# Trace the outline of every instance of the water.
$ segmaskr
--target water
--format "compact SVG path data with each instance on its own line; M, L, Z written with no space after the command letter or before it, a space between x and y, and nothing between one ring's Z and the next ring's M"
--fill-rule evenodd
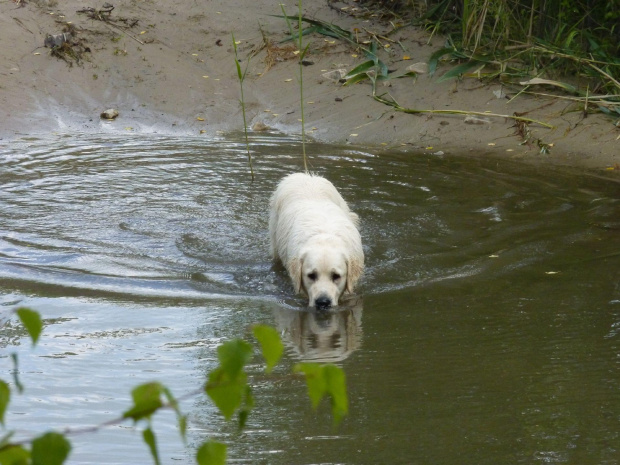
M287 342L287 356L272 375L264 375L258 356L249 369L257 403L244 433L224 422L204 396L190 397L181 406L189 415L188 445L180 442L172 412L157 414L154 424L163 463L190 463L197 446L208 437L229 443L230 463L275 464L617 464L620 460L620 208L618 184L600 179L537 170L504 162L416 154L376 153L318 144L308 146L314 170L331 178L361 218L367 270L356 297L326 319L307 312L282 271L273 268L268 255L267 202L278 179L300 167L298 141L276 135L264 135L251 140L257 178L251 184L244 146L238 137L215 139L93 135L24 140L3 145L0 156L0 311L5 320L16 306L29 306L41 312L46 324L40 343L33 350L13 316L0 330L3 380L11 380L9 353L19 354L19 377L27 390L13 397L5 423L21 439L50 429L79 428L105 423L129 407L131 387L157 379L179 396L199 388L215 363L215 347L234 336L248 338L252 323L277 325ZM138 427L126 423L105 427L95 434L73 434L70 464L152 463ZM291 366L299 360L333 361L343 367L347 375L351 414L334 430L326 403L313 412L301 378L291 375Z

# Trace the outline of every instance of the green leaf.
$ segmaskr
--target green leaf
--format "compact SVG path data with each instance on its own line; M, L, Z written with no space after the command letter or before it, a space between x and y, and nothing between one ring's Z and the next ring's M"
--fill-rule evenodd
M4 420L4 416L8 405L10 401L11 392L8 384L0 379L0 422L3 426L5 425Z
M11 358L13 362L13 371L12 369L13 378L15 385L17 389L20 394L23 392L24 388L22 384L19 379L18 366L18 357L17 353L11 353Z
M266 371L269 373L279 361L283 354L284 350L284 346L277 330L271 326L265 325L255 325L253 328L253 334L258 341L261 347L262 354L266 362Z
M343 29L336 25L327 23L319 20L315 20L302 16L303 17L288 15L269 15L273 17L284 18L288 22L292 20L296 21L300 20L314 26L304 30L303 34L311 32L317 32L327 36L349 41L352 41L354 37L352 33ZM293 34L285 40L291 40L298 37L294 37Z
M241 69L241 67L238 59L237 50L237 45L235 40L234 33L231 33L232 37L233 47L234 51L236 68L237 68L238 78L241 83L243 82L245 76Z
M429 59L429 76L432 77L437 69L440 58L446 55L454 52L454 48L443 48L433 53Z
M196 459L198 465L226 465L227 446L224 444L210 440L201 445L197 452Z
M299 363L294 366L294 372L302 372L305 376L308 389L308 394L312 402L313 408L317 408L326 391L326 383L325 378L323 375L322 366L314 363Z
M238 79L241 81L243 81L243 77L244 77L242 72L241 67L238 60L235 57L235 62L237 70L238 75Z
M351 85L366 79L374 80L373 73L370 72L374 70L379 77L387 77L388 73L388 69L386 64L373 55L373 59L367 61L359 65L350 71L343 78L347 80L345 85Z
M354 76L347 80L344 84L344 86L348 86L364 80L367 79L371 79L370 75L367 73L361 73Z
M337 425L348 412L348 399L346 389L346 381L344 371L340 368L331 364L321 365L310 363L301 363L294 366L294 372L304 372L308 388L308 393L314 408L316 409L322 398L327 394L330 398L334 423Z
M68 456L71 450L71 446L68 440L61 434L53 432L49 432L32 440L32 448L31 453L32 461L32 465L62 465Z
M250 412L254 406L254 399L252 393L251 387L248 385L246 385L244 398L243 401L243 407L239 412L239 430L242 430L245 426Z
M576 94L578 93L577 88L569 84L563 82L538 78L534 78L527 81L521 82L520 81L520 85L526 86L527 85L548 85L562 88L568 92Z
M346 380L344 372L341 368L331 364L323 366L323 370L326 381L326 387L327 391L331 397L332 410L332 414L334 418L334 423L337 424L348 414L348 399L346 387Z
M156 465L160 465L161 464L158 453L157 449L156 438L151 428L146 428L143 432L143 438L149 449Z
M30 452L19 445L8 445L0 448L0 465L30 465Z
M377 60L377 64L379 71L379 75L385 77L387 77L389 73L389 71L387 65L381 60Z
M179 426L179 430L184 443L186 442L187 430L187 415L182 415L178 417Z
M460 76L472 68L478 66L482 66L485 64L477 60L470 60L470 61L460 64L456 66L442 76L439 80L440 82L443 81Z
M229 373L220 366L209 374L209 379L205 390L216 406L228 421L230 420L236 410L242 403L246 389L247 381L247 376L244 372L238 373L235 377L231 377Z
M132 397L134 402L134 406L122 414L124 418L131 418L135 421L149 417L163 406L161 395L165 389L159 382L152 382L137 386L132 391Z
M300 54L299 59L300 64L304 59L307 53L308 49L310 45L309 42L304 49L302 53Z
M302 37L309 34L316 32L320 32L320 28L316 26L312 26L301 30L301 35ZM280 41L279 43L285 43L291 41L296 41L300 39L299 33L295 34L292 34L289 36Z
M373 40L370 44L370 45L369 49L365 51L366 55L367 56L372 59L375 63L378 61L377 52L377 42Z
M371 60L369 60L357 66L347 73L344 77L344 79L349 79L360 74L364 74L375 67L375 61Z
M237 339L237 340L228 341L219 346L217 350L221 368L225 370L229 374L231 378L235 378L243 369L243 368L250 360L252 356L252 346L248 343L242 340Z
M34 346L37 342L43 327L42 321L39 313L35 311L24 307L16 309L16 313L27 331L32 340Z
M241 406L247 391L247 375L243 370L244 366L249 362L252 356L252 346L246 342L238 339L221 344L217 349L220 366L210 373L205 390L223 415L228 421L237 409Z
M233 46L234 52L236 57L237 51L237 45L235 40L234 33L231 33Z

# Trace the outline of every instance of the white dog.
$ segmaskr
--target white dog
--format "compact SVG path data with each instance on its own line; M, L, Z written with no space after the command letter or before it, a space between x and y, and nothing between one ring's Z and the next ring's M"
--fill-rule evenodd
M346 203L333 185L327 180L319 176L300 173L295 173L282 179L272 197L269 223L272 256L283 263L291 278L296 291L307 293L310 305L322 310L337 304L343 292L351 293L363 271L364 259L360 235L357 227L359 220L357 215L350 211Z

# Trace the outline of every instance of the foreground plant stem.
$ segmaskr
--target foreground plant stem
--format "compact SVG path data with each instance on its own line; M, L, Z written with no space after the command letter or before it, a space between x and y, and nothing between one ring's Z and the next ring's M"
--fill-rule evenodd
M298 5L298 20L299 42L298 48L299 50L299 71L300 75L299 79L300 89L300 98L301 120L302 148L303 157L304 171L308 172L306 152L305 141L306 140L305 133L304 99L303 88L303 61L307 48L302 52L302 12L302 0L299 0Z
M297 18L298 22L298 49L299 71L300 98L301 120L302 151L303 157L304 172L308 172L305 142L305 122L304 109L303 86L303 60L308 48L309 44L302 50L303 43L302 38L302 21L305 19L302 15L302 0L298 0L298 14ZM289 17L286 13L284 5L280 3L281 10L285 19L291 35L291 37L294 37L294 31L290 19L294 17Z
M245 141L247 152L251 176L251 181L253 182L255 177L254 174L253 166L248 137L248 132L244 94L244 89L243 84L247 73L249 62L249 57L247 60L245 70L242 72L238 57L237 46L234 35L232 33L232 39L235 57L235 62L238 74L238 78L240 85L240 97L241 95L240 103L242 111L244 128Z

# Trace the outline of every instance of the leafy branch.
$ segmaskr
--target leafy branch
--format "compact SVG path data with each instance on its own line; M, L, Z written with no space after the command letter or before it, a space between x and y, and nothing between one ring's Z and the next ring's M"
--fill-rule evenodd
M152 427L153 416L161 410L172 409L176 413L181 439L186 442L187 417L179 408L180 401L204 393L212 400L222 415L229 421L237 413L239 429L243 429L254 404L251 388L245 368L254 356L253 346L246 341L235 339L224 343L217 348L218 366L210 372L204 387L176 399L167 387L157 381L140 384L131 391L133 403L122 415L97 426L72 430L67 428L63 433L50 431L30 440L11 442L13 432L9 431L0 438L0 465L62 465L72 451L68 437L79 434L94 433L107 426L119 424L128 420L145 425L141 435L156 465L161 464L157 444L157 439ZM305 375L312 404L315 409L324 397L331 398L333 423L337 425L348 412L345 376L342 369L334 365L322 365L305 363L295 365L294 371ZM284 347L278 333L274 328L264 325L255 325L252 330L266 364L265 371L270 373L283 355ZM226 463L227 445L208 439L197 450L196 463L200 465L222 465ZM15 312L31 339L34 346L38 340L44 326L38 312L25 308L18 308ZM0 424L5 427L5 414L10 401L11 391L9 384L0 379ZM23 390L20 383L14 382L19 392ZM16 356L13 361L17 372Z

